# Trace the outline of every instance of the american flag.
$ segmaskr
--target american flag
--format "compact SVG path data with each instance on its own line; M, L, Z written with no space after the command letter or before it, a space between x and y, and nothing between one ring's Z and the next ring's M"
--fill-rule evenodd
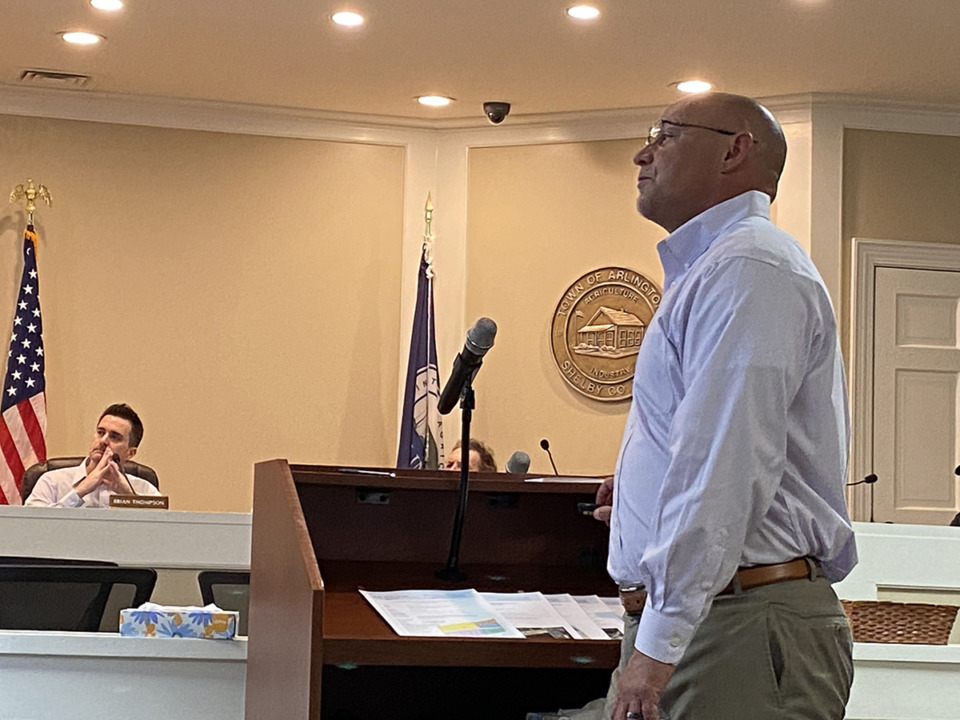
M36 258L37 236L32 225L28 225L24 238L24 259L22 276L16 307L0 406L2 417L0 421L0 448L3 460L0 464L0 504L21 505L20 489L25 468L46 459L46 413L44 367L44 356Z

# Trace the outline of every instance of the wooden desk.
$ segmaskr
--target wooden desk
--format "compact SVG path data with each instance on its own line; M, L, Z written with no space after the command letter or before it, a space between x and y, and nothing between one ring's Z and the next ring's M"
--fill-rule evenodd
M617 590L605 572L607 528L576 513L576 502L592 500L598 484L524 483L522 477L481 473L471 482L460 559L468 578L464 583L444 583L433 575L446 561L457 498L458 476L441 472L397 471L397 478L347 475L335 468L293 465L277 460L256 465L251 560L250 641L245 712L248 719L282 716L286 718L359 717L388 713L392 718L521 717L527 711L573 706L602 695L620 652L616 641L567 641L551 638L508 640L398 637L357 592L358 588L376 590L474 587L479 590L614 595Z

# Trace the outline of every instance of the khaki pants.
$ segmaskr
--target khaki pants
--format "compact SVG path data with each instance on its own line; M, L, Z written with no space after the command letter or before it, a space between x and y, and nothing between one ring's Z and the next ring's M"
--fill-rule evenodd
M820 578L779 583L716 598L679 664L661 699L661 719L665 720L842 720L853 676L852 641L848 622L829 582ZM620 665L613 673L607 699L591 703L583 709L563 713L574 720L610 720L609 708L615 695L617 679L633 650L639 617L626 617Z

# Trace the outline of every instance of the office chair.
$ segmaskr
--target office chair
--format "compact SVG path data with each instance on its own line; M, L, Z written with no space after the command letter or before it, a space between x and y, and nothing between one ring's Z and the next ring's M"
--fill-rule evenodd
M48 471L77 466L85 459L84 455L75 457L67 457L51 458L43 462L37 463L27 468L24 474L21 487L21 498L24 502L33 490L40 476ZM130 460L122 461L122 466L125 473L139 477L151 484L159 490L159 481L156 472L148 466Z
M239 620L237 630L238 635L247 636L247 623L249 603L249 589L250 573L237 571L201 571L198 576L202 600L205 605L213 603L222 609L239 611Z
M19 630L102 631L116 631L119 626L119 609L112 618L104 615L109 603L110 608L136 607L149 600L158 576L154 569L123 567L69 565L34 565L8 564L0 566L0 628Z

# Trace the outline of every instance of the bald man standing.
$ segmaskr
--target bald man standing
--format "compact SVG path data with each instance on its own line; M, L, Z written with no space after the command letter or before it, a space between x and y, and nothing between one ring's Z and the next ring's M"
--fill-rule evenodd
M715 93L687 98L667 108L636 156L639 212L671 233L657 246L666 277L662 302L646 334L637 361L633 397L614 479L601 488L597 501L612 505L609 572L618 583L629 616L620 667L615 673L604 716L616 720L701 720L842 719L853 675L850 629L831 584L845 577L856 564L856 547L844 499L849 429L845 382L832 306L820 274L798 243L769 220L786 154L784 134L770 112L749 98Z

